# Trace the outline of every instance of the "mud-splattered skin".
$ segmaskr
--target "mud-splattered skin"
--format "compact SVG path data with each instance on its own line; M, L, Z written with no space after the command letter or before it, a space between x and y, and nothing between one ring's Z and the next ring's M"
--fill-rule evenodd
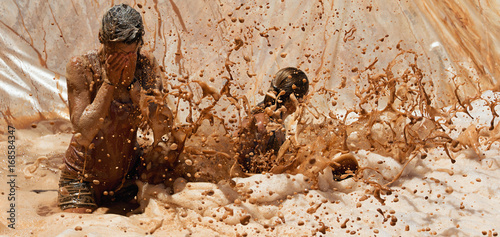
M285 119L296 111L299 104L298 97L302 102L302 98L307 94L309 86L309 82L305 73L297 68L289 67L279 70L274 76L266 96L263 101L253 108L248 118L242 120L241 127L237 135L239 140L237 144L237 149L239 149L239 162L246 171L258 173L264 171L268 171L278 164L277 157L278 153L286 138L286 131L284 123Z
M67 66L68 92L71 120L75 132L65 158L66 170L85 181L93 182L97 200L103 191L115 191L120 188L127 172L131 170L140 154L140 149L137 144L137 130L141 124L151 126L156 139L170 130L172 122L170 111L167 106L156 106L162 101L161 92L162 86L158 67L153 57L139 53L139 47L138 43L129 44L119 43L105 45L98 51L92 51L87 54L73 58Z
M285 140L285 129L282 118L280 123L274 118L265 113L263 106L257 106L249 117L242 121L242 128L238 134L240 141L238 145L240 150L239 162L246 171L257 173L264 171L273 166L275 162L276 155Z

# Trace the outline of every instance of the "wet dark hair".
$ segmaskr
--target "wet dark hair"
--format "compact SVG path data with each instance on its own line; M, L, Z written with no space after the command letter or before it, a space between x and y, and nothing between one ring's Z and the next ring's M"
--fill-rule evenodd
M277 104L277 108L281 107L285 103L290 100L290 95L293 93L297 99L304 97L308 93L309 83L308 78L304 72L294 67L288 67L279 70L271 82L271 85L267 93L273 93L277 96L281 91L285 91L285 94L276 98L279 100ZM271 106L276 103L275 99L268 95L266 95L263 102L265 107Z
M102 23L101 28L99 32L99 39L100 43L105 44L111 42L122 42L127 44L131 44L137 42L142 43L142 37L144 34L144 28L141 14L133 8L125 4L120 4L113 7L106 12L102 19Z

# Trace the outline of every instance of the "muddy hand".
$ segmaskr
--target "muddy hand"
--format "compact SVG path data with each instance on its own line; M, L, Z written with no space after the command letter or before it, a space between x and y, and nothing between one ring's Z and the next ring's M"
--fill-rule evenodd
M124 67L121 79L121 85L124 86L128 87L132 82L134 77L136 65L136 57L133 55L127 54L129 55L122 56L125 58L124 63Z
M120 83L122 75L123 72L125 67L125 63L124 63L126 59L122 54L116 54L116 53L108 56L106 60L106 73L110 82L116 85Z

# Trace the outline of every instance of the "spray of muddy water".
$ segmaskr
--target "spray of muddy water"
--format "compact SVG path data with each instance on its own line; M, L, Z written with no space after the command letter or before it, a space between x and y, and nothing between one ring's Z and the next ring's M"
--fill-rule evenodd
M343 72L351 75L350 80L343 76L339 84L332 87L331 76L336 77L327 66L335 63L322 61L315 71L300 66L308 62L312 54L304 53L305 60L297 64L311 76L313 88L305 102L287 123L294 128L288 130L288 137L278 156L256 158L264 171L274 173L305 174L311 181L314 189L318 174L323 172L326 167L333 167L332 159L338 154L355 153L359 150L368 150L386 156L394 157L398 162L405 163L416 157L425 158L426 150L435 147L442 147L453 163L455 152L468 148L473 148L479 159L483 156L479 143L479 134L494 134L496 114L495 109L497 100L489 101L493 117L489 128L468 127L459 137L452 138L449 133L455 129L452 120L458 112L468 114L472 107L470 102L478 99L481 92L473 96L466 96L461 89L466 82L458 82L457 75L453 75L447 79L455 88L447 95L448 107L439 106L441 101L436 95L434 81L421 70L424 55L408 47L403 39L393 45L383 42L391 36L387 35L364 44L366 38L356 39L356 26L352 26L341 36L343 43L355 42L366 47L360 49L359 57L368 58L368 64L362 67L342 68ZM220 62L217 75L200 68L195 75L183 66L184 54L193 54L193 52L180 52L179 43L175 61L179 68L179 73L165 73L169 87L165 103L172 106L179 130L183 133L183 149L175 173L168 171L174 177L182 176L191 181L218 181L244 175L236 163L237 144L241 138L232 136L240 127L242 119L250 114L252 104L245 91L246 82L256 76L248 70L241 76L241 65L252 66L252 46L260 40L265 39L269 48L273 46L269 38L272 33L286 33L295 29L305 31L304 27L265 27L256 22L247 25L243 16L238 18L231 12L218 21L221 31L227 35L221 35L226 53L224 60ZM372 167L361 167L355 178L374 185L376 190L390 190L388 186L396 181L398 177L384 177L388 183L373 183L362 174ZM339 97L348 89L353 90L352 106L345 106L341 113L337 110ZM233 11L237 12L263 6L241 4L236 6ZM380 50L376 57L365 56L367 49ZM328 18L324 4L320 2L317 7L322 9L322 13ZM327 106L315 103L320 95ZM180 12L175 12L185 29ZM373 7L369 5L364 11L371 12ZM282 52L279 57L286 58L288 53ZM323 56L324 52L317 52L317 56ZM485 75L484 81L492 80ZM262 32L253 30L262 27ZM273 51L269 51L269 57L273 56ZM386 52L380 47L387 47ZM209 18L208 25L213 23Z
M257 157L265 173L278 174L303 175L311 190L318 188L318 177L335 165L334 159L343 154L357 155L358 151L367 151L392 158L403 165L403 170L413 159L426 159L428 151L434 148L442 149L452 164L461 151L473 150L472 159L483 160L485 151L499 138L497 81L499 71L495 63L499 61L497 36L485 36L488 29L498 29L498 24L488 19L494 15L495 3L487 1L482 4L482 15L463 10L471 6L471 1L400 3L388 6L373 2L351 1L330 3L323 1L298 4L285 1L276 4L235 2L205 3L196 7L202 14L187 13L189 7L176 1L160 4L156 1L131 1L127 3L143 12L147 32L144 50L154 52L161 67L165 86L165 95L159 103L169 107L173 113L176 136L175 143L167 133L164 137L148 136L150 128L144 127L140 143L158 151L144 160L144 165L148 171L142 179L149 179L148 174L162 174L174 192L187 187L174 182L179 176L189 181L209 181L237 192L230 200L235 202L253 202L251 192L235 185L231 178L250 176L241 171L236 164L238 137L233 136L255 105L262 100L272 75L281 67L295 66L306 72L311 83L309 94L297 111L286 121L287 139L277 157ZM369 184L366 193L374 196L383 203L398 181L403 171L389 177L378 168L361 166L352 177L356 182ZM475 120L472 112L474 102L479 100L485 104L491 117L488 126L479 127L475 123L465 128L455 124L457 116ZM59 51L48 48L43 56L36 49L41 65L57 71L64 71L53 62L61 59ZM72 4L76 13L85 10L98 16L109 7L109 3ZM408 31L419 32L432 27L442 30L439 34L426 34L420 38L409 32L399 34L389 28L413 22ZM55 30L64 42L71 40L60 21ZM41 48L37 40L19 33L34 49ZM2 109L3 117L11 123L21 119ZM257 216L232 214L242 217L234 223L246 223ZM456 17L442 20L437 9L446 9L447 15ZM164 159L172 149L178 152L177 160ZM3 25L13 32L27 27L13 27L2 18ZM56 21L59 12L52 5L49 16ZM388 14L392 20L382 22L380 14ZM29 175L37 170L34 165L24 171ZM214 197L214 192L204 192L204 198ZM232 223L231 214L220 214ZM487 99L481 96L489 90L493 91ZM422 16L433 20L429 23L422 20ZM149 191L155 195L165 190ZM77 45L89 49L94 45ZM35 164L43 163L45 159L38 159Z

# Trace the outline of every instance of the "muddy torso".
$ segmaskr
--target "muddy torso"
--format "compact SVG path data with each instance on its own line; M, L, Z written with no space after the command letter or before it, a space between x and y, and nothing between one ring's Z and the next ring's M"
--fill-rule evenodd
M244 169L250 172L258 173L270 169L275 161L269 160L276 155L286 139L286 133L284 128L284 124L275 122L274 120L265 114L262 103L254 108L250 117L249 125L245 126L239 135L240 142L238 143L240 154L240 163ZM240 136L244 133L244 137Z
M137 100L130 98L130 94L129 90L140 90L141 87L145 89L152 88L154 84L154 78L150 61L145 57L141 55L138 59L135 76L132 88L122 89L121 91L115 88L115 93L119 93L111 103L107 116L102 127L98 132L88 149L76 143L73 136L71 144L66 153L65 161L70 172L75 174L87 181L99 180L101 187L112 188L120 184L125 176L134 166L139 154L139 149L136 141L138 125L141 123L139 106ZM91 104L95 98L97 93L102 83L102 67L98 56L97 51L92 51L83 56L88 62L86 70L89 70L93 74L92 78L88 78L88 83L91 96Z
M257 123L261 122L263 126L259 127L258 126L256 131L254 131L257 142L256 145L262 149L261 153L270 152L277 153L279 149L284 142L286 137L285 128L283 123L278 123L272 118L266 115L264 111L264 107L263 103L259 103L252 111L252 117L254 118L254 122Z

